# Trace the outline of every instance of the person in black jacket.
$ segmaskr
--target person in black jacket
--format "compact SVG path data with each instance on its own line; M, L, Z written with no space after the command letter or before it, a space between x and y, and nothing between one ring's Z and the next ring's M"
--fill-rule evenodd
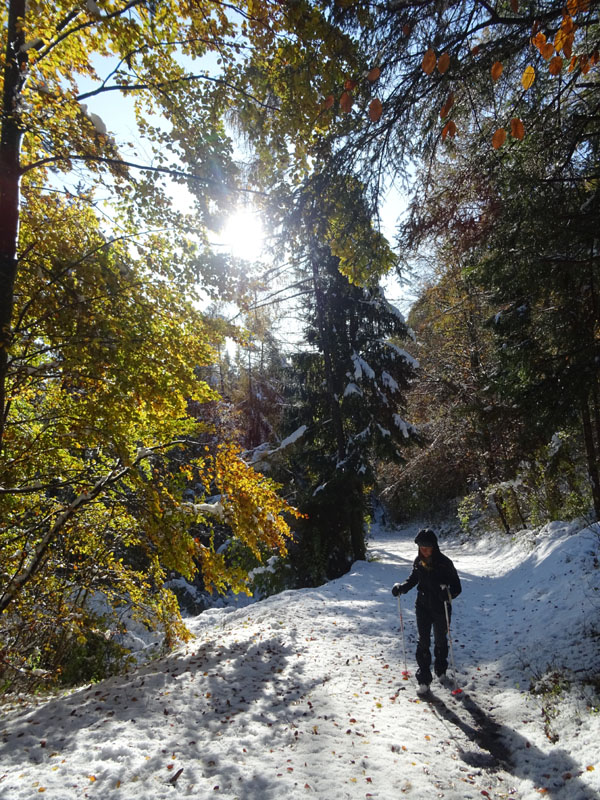
M432 627L434 635L434 672L443 681L448 665L448 642L447 637L449 622L451 615L451 601L459 595L462 589L459 577L452 561L440 551L436 535L431 529L425 528L418 532L415 541L419 548L419 553L413 564L413 568L409 578L402 583L393 584L392 592L394 596L405 594L417 584L416 615L418 638L416 653L417 669L416 678L419 684L419 693L425 693L432 681L430 644Z

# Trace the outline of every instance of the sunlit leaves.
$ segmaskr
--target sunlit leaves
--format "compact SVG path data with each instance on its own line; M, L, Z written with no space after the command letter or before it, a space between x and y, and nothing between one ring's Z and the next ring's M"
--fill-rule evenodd
M535 80L535 70L532 65L527 66L522 75L521 82L524 90L526 91L531 88Z
M333 255L339 258L339 270L355 284L367 284L378 276L387 274L396 264L396 257L387 240L375 225L371 216L363 203L356 202L348 208L356 192L354 185L351 190L329 198L327 225L325 240Z
M557 53L561 52L570 39L570 33L562 26L557 32L555 36L554 42L554 46Z
M218 450L215 458L203 477L207 485L213 485L220 494L223 507L224 518L236 539L250 549L260 562L265 551L275 551L282 555L286 553L286 541L291 535L289 526L283 517L284 513L297 518L301 517L300 513L285 502L277 493L278 486L271 480L257 473L243 461L238 448L232 445L221 445ZM228 565L223 556L212 547L199 544L198 555L201 561L203 578L208 589L222 591L230 585L234 591L247 592L247 575L237 567Z
M163 587L166 568L192 578L197 568L198 549L180 500L187 483L207 495L214 487L202 482L202 465L173 443L193 444L202 435L216 448L217 434L203 418L208 403L215 405L218 397L202 379L214 357L211 345L222 338L200 313L200 294L233 282L212 269L213 260L205 250L206 226L230 199L238 176L222 117L241 97L261 108L260 87L235 80L246 35L273 63L280 78L284 62L298 76L292 50L285 54L276 38L284 12L265 0L253 0L239 27L222 7L203 3L171 3L150 16L143 3L123 4L113 15L91 25L83 3L72 9L42 0L28 4L22 24L28 44L27 83L14 91L24 138L20 156L24 172L14 330L7 387L11 400L0 479L3 527L0 533L0 573L8 577L6 634L50 653L57 639L85 641L92 617L83 608L84 597L93 598L110 624L113 604L135 608L151 624L163 623L169 636L184 635L175 600ZM274 487L235 465L222 480L231 499L228 509L235 535L249 536L256 547L278 549L287 532ZM148 159L128 153L127 159L147 167L131 176L110 133L118 133L123 119L94 117L93 101L79 94L84 90L120 93L130 101ZM197 216L176 212L155 168L188 176ZM317 91L298 79L289 105L312 119L318 106ZM213 53L219 65L212 76L192 63ZM67 176L42 189L47 176L41 161ZM304 22L322 42L319 13ZM248 498L242 515L236 513L246 488ZM101 200L93 194L96 181L102 188ZM333 94L325 100L325 110L335 105ZM333 34L331 50L343 52ZM227 573L217 579L227 586Z

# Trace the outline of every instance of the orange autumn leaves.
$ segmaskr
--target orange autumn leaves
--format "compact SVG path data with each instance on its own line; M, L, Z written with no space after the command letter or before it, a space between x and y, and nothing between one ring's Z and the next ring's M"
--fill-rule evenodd
M426 52L421 64L423 71L430 76L436 68L440 74L445 74L449 68L451 60L448 53L443 53L438 59L433 49L429 48ZM525 135L524 125L521 119L514 117L510 123L510 135L517 140L522 140ZM440 110L440 117L444 121L448 116L455 102L455 93L451 90ZM446 141L448 137L453 138L457 133L457 126L454 120L450 119L445 122L441 135L442 141ZM492 146L496 149L501 148L507 139L508 133L504 128L498 128L492 138ZM497 60L491 67L492 80L497 81L503 73L503 64ZM533 78L528 86L523 88L528 88L533 82Z
M430 48L426 51L421 65L423 70L429 75L431 75L437 67L440 74L445 74L450 66L450 57L448 53L443 53L438 60L434 50Z
M359 84L359 81L349 79L344 82L344 88L339 100L339 104L340 110L344 113L349 113L353 107L354 101L354 91ZM372 122L376 122L381 118L383 111L383 106L380 99L376 97L371 100L368 109L368 114L369 118ZM379 79L381 72L380 67L374 67L363 75L369 83L373 84ZM324 111L332 108L335 103L335 97L331 93L323 102L321 107Z
M576 53L589 39L578 37L577 30L586 30L586 20L579 17L590 12L590 0L566 0L566 6L551 30L553 34L541 30L540 23L536 22L528 37L528 46L535 59L524 68L520 76L520 91L529 92L545 69L552 77L576 70L585 76L600 60L596 43L586 46L594 51ZM420 67L427 76L436 77L440 85L448 80L448 71L455 73L458 62L457 52L452 51L437 53L433 47L428 47L420 59ZM379 67L374 67L364 72L360 80L346 80L340 96L329 95L321 105L321 110L327 110L339 104L340 111L345 114L352 112L356 99L356 87L365 79L372 85L380 78L381 71ZM522 141L525 137L525 125L517 115L491 133L491 145L496 149L501 148L510 136L513 140ZM441 140L452 139L457 133L457 124L450 116L456 100L450 90L439 111L442 127ZM377 124L385 111L380 97L372 97L368 105L368 119ZM491 80L495 83L508 74L500 57L489 66ZM482 51L489 52L489 42L485 45L472 44L469 53L476 59ZM522 3L518 0L510 0L510 7L514 15L519 15ZM408 37L413 30L408 24L403 27L403 35ZM536 63L539 57L543 60L541 64ZM515 23L521 23L515 16Z
M574 54L575 36L578 26L574 18L577 14L589 11L591 0L568 0L562 17L562 21L552 40L540 30L537 22L532 31L530 40L531 44L547 64L547 70L551 76L559 76L565 67L572 73L577 67L585 76L600 60L597 46L592 53ZM520 142L525 136L525 126L520 118L515 116L510 121L509 126L497 128L492 136L491 143L494 149L502 148L509 135ZM421 68L428 75L433 75L436 69L442 76L447 72L451 64L451 56L445 52L438 57L433 48L428 48L423 56ZM454 95L451 91L440 110L440 116L444 124L440 135L443 141L456 135L457 131L456 123L451 119L447 119L454 102ZM523 92L529 91L536 81L536 68L530 63L523 71L520 81ZM504 66L501 60L497 60L491 65L490 74L493 82L499 81L504 71ZM511 0L511 9L516 15L519 10L519 0ZM476 46L470 51L475 58L480 52L480 48Z
M426 74L431 75L436 69L443 76L448 70L451 63L451 58L448 52L444 52L438 57L433 49L429 47L424 56L421 65L422 69ZM444 142L447 137L453 138L457 132L457 125L452 119L445 122L441 135ZM442 120L447 117L454 104L455 97L453 92L450 92L439 112Z

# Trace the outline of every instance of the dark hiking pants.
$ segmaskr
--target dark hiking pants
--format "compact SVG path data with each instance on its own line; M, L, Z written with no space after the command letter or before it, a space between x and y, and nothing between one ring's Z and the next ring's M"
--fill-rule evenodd
M432 612L429 608L417 603L416 608L416 617L418 633L418 640L416 652L416 659L418 667L416 674L416 678L419 683L430 684L432 680L431 665L431 632L433 628L434 640L434 669L437 676L445 674L448 664L447 620L443 606L439 612ZM450 617L451 610L449 607L448 612Z

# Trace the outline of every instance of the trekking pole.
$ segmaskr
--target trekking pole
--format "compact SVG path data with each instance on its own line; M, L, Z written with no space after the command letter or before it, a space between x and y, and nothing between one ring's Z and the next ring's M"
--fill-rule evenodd
M400 621L401 638L402 642L403 656L404 669L402 673L403 680L408 680L410 674L407 669L406 652L405 639L403 619L400 596L398 594L398 606Z
M456 676L456 670L453 653L452 635L451 633L450 620L449 607L451 607L452 598L450 593L450 589L447 585L446 588L448 595L448 600L444 602L444 606L447 625L447 633L449 644L451 664L452 666L453 680L455 688L451 693L455 696L462 694L462 689L459 688Z

